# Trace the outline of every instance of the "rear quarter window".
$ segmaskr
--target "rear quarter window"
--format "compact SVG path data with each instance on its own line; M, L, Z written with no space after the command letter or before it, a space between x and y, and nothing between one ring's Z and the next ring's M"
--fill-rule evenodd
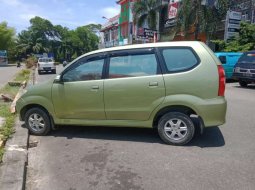
M161 49L161 54L163 57L166 67L167 73L176 72L186 71L191 69L198 65L200 61L198 57L194 51L192 49L187 47L188 48L167 48Z

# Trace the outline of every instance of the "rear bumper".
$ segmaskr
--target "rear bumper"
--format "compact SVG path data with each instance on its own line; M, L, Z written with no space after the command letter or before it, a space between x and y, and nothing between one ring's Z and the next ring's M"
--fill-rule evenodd
M199 115L202 119L204 123L204 126L207 127L218 126L224 124L226 121L226 119L227 103L224 97L219 97L217 98L204 101L204 103L197 106L199 110Z

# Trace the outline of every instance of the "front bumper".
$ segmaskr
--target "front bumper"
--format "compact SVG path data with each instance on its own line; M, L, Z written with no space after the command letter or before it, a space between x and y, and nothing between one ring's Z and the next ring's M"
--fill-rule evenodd
M22 116L21 111L25 104L25 101L21 98L20 97L16 103L16 107L15 107L17 112L19 115L20 122L21 121L23 121L22 117L20 116Z
M233 79L238 80L240 80L248 82L255 82L255 74L251 74L247 75L246 73L235 73L237 72L233 73Z

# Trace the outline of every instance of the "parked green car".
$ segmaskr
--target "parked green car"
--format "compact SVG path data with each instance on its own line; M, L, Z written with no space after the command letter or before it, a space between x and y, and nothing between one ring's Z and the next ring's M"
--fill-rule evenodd
M203 42L168 42L166 43L158 43L126 46L104 49L88 53L80 57L67 66L63 72L53 80L33 87L26 92L17 102L16 108L20 115L20 119L24 121L31 134L45 135L57 125L111 126L122 127L136 127L157 128L160 136L165 143L177 145L184 145L192 139L196 128L202 133L205 127L219 126L225 123L226 109L226 101L224 97L225 85L225 77L224 70L216 56Z

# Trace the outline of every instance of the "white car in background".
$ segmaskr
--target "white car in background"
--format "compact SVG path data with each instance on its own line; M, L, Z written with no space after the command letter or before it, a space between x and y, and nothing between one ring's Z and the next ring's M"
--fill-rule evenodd
M43 72L50 72L54 74L56 74L56 67L54 63L54 60L51 58L39 58L38 61L38 74L41 74Z

